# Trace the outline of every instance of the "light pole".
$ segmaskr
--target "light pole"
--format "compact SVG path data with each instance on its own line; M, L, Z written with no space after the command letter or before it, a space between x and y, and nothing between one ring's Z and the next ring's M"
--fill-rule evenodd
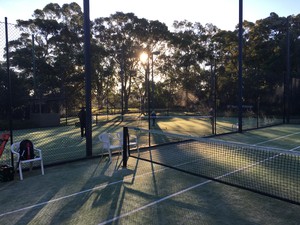
M149 148L151 145L151 138L150 131L151 127L150 122L151 119L150 114L151 114L150 109L151 106L150 101L150 64L149 53L145 52L144 52L140 55L140 59L142 63L148 65L146 66L145 83L146 93L148 100L147 98L148 108L147 112L148 114L148 127L149 133L148 138L148 142ZM153 54L151 52L152 63L152 67L153 65ZM152 71L152 79L153 77L153 69Z
M149 80L150 82L149 76L150 78L150 65L149 54L146 52L142 52L140 56L140 58L141 62L145 65L146 63L145 80L145 95L147 96L148 110L147 108L148 116L148 129L150 130L151 126L150 128L150 84Z
M120 63L120 68L121 84L121 120L123 123L124 117L124 88L125 90L124 85L124 68L125 70L124 65L124 45L122 45L122 47L120 51L121 60Z
M216 68L216 61L214 58L214 69L213 73L214 81L214 132L215 136L217 133L217 129L216 131L217 127L216 125L217 113L217 83Z
M290 79L291 75L291 71L290 54L290 22L291 16L288 16L286 20L286 42L287 51L286 60L286 76L284 80L285 81L284 86L284 95L285 99L284 110L284 123L289 123L290 121L290 103L291 85Z
M152 111L154 111L155 107L154 102L155 104L154 91L154 71L153 66L154 68L154 63L153 56L155 55L159 55L160 53L160 51L155 51L151 53L151 66L152 66L151 70L152 74L151 81L152 79L151 83L152 81Z
M211 108L210 110L211 122L212 130L212 134L216 134L216 110L217 106L216 91L217 82L216 77L216 61L214 58L210 63L206 63L205 66L210 66L211 82L210 99L210 104L209 104Z
M148 56L147 63L146 79L147 96L148 100L148 126L149 132L151 128L150 123L150 105L151 107L150 98L150 67L149 58ZM150 138L149 140L149 147L150 145ZM150 133L149 134L150 136Z
M239 94L239 99L238 106L239 104L238 117L238 132L241 133L242 133L243 129L242 126L243 118L242 120L243 114L242 110L243 98L243 86L242 88L243 80L243 68L242 64L243 54L243 12L243 0L239 0L239 19L238 38L238 50L239 54L238 57L238 78Z

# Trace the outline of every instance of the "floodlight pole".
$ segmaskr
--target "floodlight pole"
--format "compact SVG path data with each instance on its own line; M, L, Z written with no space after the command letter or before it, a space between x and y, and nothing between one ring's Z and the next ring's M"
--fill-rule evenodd
M148 54L147 63L147 70L146 74L147 88L148 105L148 124L149 136L148 141L149 139L149 147L151 146L150 133L151 126L150 121L151 123L150 118L151 120L150 115L150 106L151 108L150 99L150 63L149 56Z
M123 123L124 117L124 45L122 45L121 56L121 69L120 73L121 77L121 120Z
M151 53L151 81L152 85L151 90L151 99L152 97L151 101L152 99L151 103L152 111L154 110L154 76L153 67L154 69L153 62L154 62L153 57L153 55L155 54Z
M287 29L286 34L286 45L287 50L286 61L286 75L284 87L284 91L285 95L284 97L286 106L284 112L284 124L285 122L289 124L290 122L290 98L291 84L290 79L291 75L290 58L290 20L291 16L288 16L286 20L287 27L285 28Z
M152 86L151 90L152 94L151 98L152 96L152 111L156 110L155 109L155 105L154 90L154 61L153 56L155 55L159 55L160 53L160 51L153 51L155 52L151 52L151 74L152 72L151 76L152 76L151 78Z
M239 105L238 124L238 132L241 133L242 133L242 117L243 115L242 110L243 106L242 108L243 101L242 103L243 96L243 92L242 86L243 82L242 75L242 62L243 38L243 0L239 0L239 31L238 40L239 38L238 45L239 55L238 60L238 64L239 72L238 76L239 96L239 101L238 99Z
M217 133L217 129L216 131L217 127L216 124L217 117L216 113L217 115L217 92L216 94L217 90L217 83L216 68L216 60L214 57L214 69L213 73L214 79L214 125L213 123L214 127L214 132L215 136Z

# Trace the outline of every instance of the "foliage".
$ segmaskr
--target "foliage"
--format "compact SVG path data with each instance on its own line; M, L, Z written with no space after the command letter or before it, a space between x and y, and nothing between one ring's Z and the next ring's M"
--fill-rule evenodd
M109 108L122 108L122 101L125 112L131 107L147 108L147 87L149 87L152 107L163 108L184 108L190 111L202 111L217 102L217 107L225 109L229 105L236 105L238 93L238 30L230 31L222 30L211 24L192 23L188 21L174 21L174 30L170 31L164 23L139 18L132 13L117 12L107 17L98 18L91 22L92 103L94 108L100 109ZM60 5L51 2L43 8L34 11L33 19L19 20L17 25L22 33L18 39L10 41L9 45L11 65L14 70L11 74L13 79L14 99L38 99L40 103L52 100L58 103L60 112L68 110L75 111L84 104L85 98L84 71L83 13L79 5L75 3ZM275 13L271 13L269 17L252 22L244 21L243 103L254 107L265 106L264 111L281 114L283 102L283 87L299 76L300 63L300 16L280 17ZM148 52L148 63L142 64L139 58L141 51ZM1 88L7 89L5 71L1 68ZM290 51L291 69L292 77L288 77L287 55L288 47ZM14 101L14 108L22 107L22 103ZM1 114L6 115L6 107L1 107ZM288 46L287 37L291 38ZM297 90L292 97L296 98ZM8 103L3 101L2 106ZM22 85L22 89L16 87Z

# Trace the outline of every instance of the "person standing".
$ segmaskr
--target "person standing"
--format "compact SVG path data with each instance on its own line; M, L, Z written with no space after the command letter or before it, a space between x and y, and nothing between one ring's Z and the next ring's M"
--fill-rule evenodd
M152 111L151 115L152 121L152 126L155 126L156 115L155 111Z
M84 107L82 107L78 115L79 117L80 125L81 133L81 137L85 137L86 135L85 131L86 127L86 112Z

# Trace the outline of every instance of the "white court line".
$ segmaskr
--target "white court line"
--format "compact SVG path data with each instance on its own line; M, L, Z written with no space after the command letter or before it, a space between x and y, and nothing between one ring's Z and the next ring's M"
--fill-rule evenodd
M137 212L145 209L161 202L167 200L171 198L189 191L203 185L213 182L213 180L207 180L207 181L200 183L172 194L159 199L141 207L135 209L131 211L120 215L111 219L98 224L99 225L104 225L110 223L111 223L122 218L130 215ZM220 179L238 172L252 167L264 162L272 159L279 156L280 154L273 156L268 158L252 164L235 170L219 176L214 178L215 179Z
M212 180L207 180L207 181L200 183L180 191L167 196L156 201L155 201L131 211L120 215L111 219L98 224L99 225L104 225L115 221L147 208L166 200L196 188L212 182ZM283 153L281 153L274 156L266 158L266 159L260 161L244 167L238 169L222 175L215 178L215 179L219 179L230 175L235 173L252 167L262 163L266 161L268 161L281 155ZM253 146L261 144L280 139L298 134L300 134L300 131L296 133L287 135L272 139L262 142L255 144L253 144ZM297 147L289 150L289 151L293 151L296 149L300 148L300 146Z
M208 183L212 182L212 180L207 180L207 181L200 183L185 189L167 196L166 196L148 204L141 207L135 209L129 212L122 214L119 216L113 218L109 220L107 220L103 222L98 224L99 225L104 225L113 222L122 218L130 215L137 212L152 206L166 200L181 194L198 187Z
M0 217L18 212L34 208L40 206L55 202L66 199L72 197L89 192L92 192L96 190L104 188L108 186L114 185L128 180L132 180L132 177L130 177L122 180L116 181L108 184L104 184L93 188L88 189L78 192L76 192L72 194L57 198L47 201L36 204L26 207L20 209L14 210L0 214ZM143 177L143 176L154 173L152 171L150 172L149 172L135 176L133 177L136 178ZM154 172L159 172L167 169L169 168L162 168L164 169L155 170Z
M282 136L272 139L270 139L266 141L260 142L252 145L256 146L254 145L259 145L270 142L277 140L278 140L288 137L295 135L296 135L300 134L300 132L295 132L297 133L294 133ZM292 150L287 150L290 151Z
M300 149L300 146L298 146L289 150L287 151L294 151Z
M45 205L72 197L89 192L91 192L108 186L113 185L124 182L124 181L133 179L130 177L123 180L121 180L107 184L101 185L93 188L78 192L58 198L43 202L26 207L19 209L7 212L0 214L0 217L18 212L26 210ZM171 195L165 197L153 202L141 207L127 213L123 214L119 216L103 222L98 225L103 225L114 221L127 216L144 209L151 206L159 203L173 197L206 184L212 182L212 180L208 180L206 181L190 187L181 191L175 193ZM268 160L272 158L277 157L275 156L269 158L248 166L228 173L215 178L217 179L222 178L237 172L253 166ZM292 134L279 137L280 138L271 139L267 141L255 144L253 145L256 145L264 143L283 138L289 136L295 135L300 133L300 131L296 133ZM163 168L165 169L160 169L136 176L133 177L137 178L146 175L151 174L154 172L159 172L167 169L169 168ZM296 149L300 148L300 146L297 147L292 149L289 151L293 151Z
M68 195L58 198L36 204L26 207L20 209L14 210L0 214L0 217L15 213L41 206L56 202L62 200L72 197L89 192L92 192L96 190L101 189L105 187L113 185L124 182L125 181L133 179L130 177L123 180L121 180L107 184L105 184L89 189L78 192ZM134 179L147 175L159 172L170 169L171 168L163 168L161 169L160 169L142 174L133 176ZM180 163L182 164L175 165L177 166L181 166L188 163ZM209 180L208 181L203 183L204 184L212 181ZM199 185L200 184L196 185L199 186Z
M284 138L289 137L291 136L300 134L300 132L295 132L297 133L294 133L287 135L282 136L272 139L266 141L260 142L256 144L253 144L253 146L260 145L266 143L271 142L275 140L279 140ZM296 146L298 147L295 147L291 149L290 149L286 151L290 151L292 152L297 150L300 149L300 146Z

